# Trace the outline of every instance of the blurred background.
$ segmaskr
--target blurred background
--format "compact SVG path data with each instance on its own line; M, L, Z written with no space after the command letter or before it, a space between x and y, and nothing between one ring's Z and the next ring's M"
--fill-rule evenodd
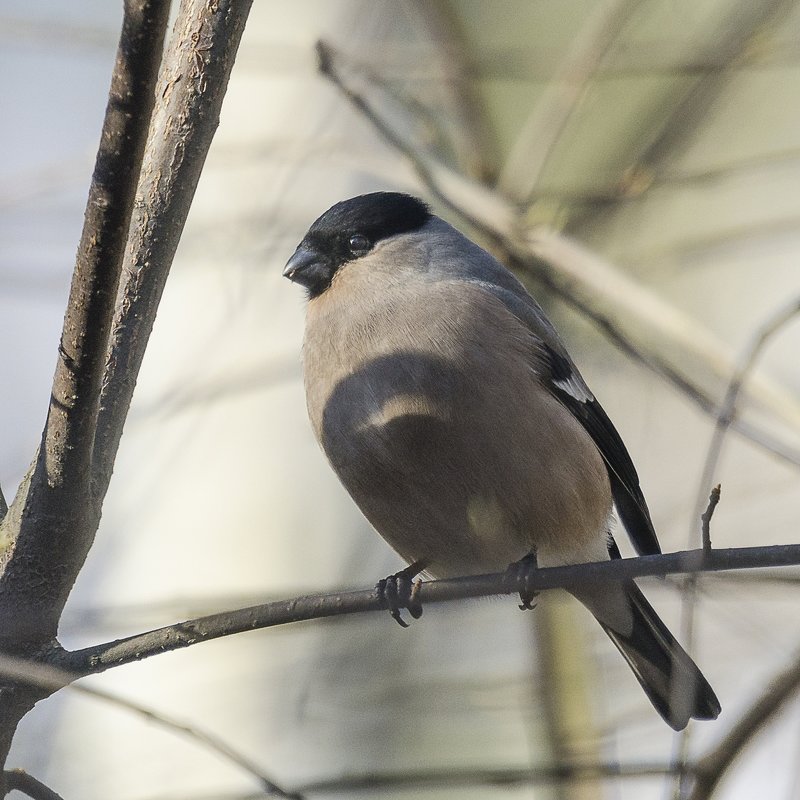
M772 0L435 0L300 0L292 4L259 0L253 7L210 153L151 338L97 539L62 620L61 641L71 649L198 615L308 592L368 586L403 565L367 524L337 482L310 434L301 382L302 292L281 277L281 268L312 220L339 199L380 188L418 193L457 226L514 263L561 331L587 380L620 431L636 464L665 551L697 546L708 483L701 476L727 381L767 320L800 295L800 5ZM162 656L83 681L219 737L278 783L316 798L667 798L673 796L672 759L708 753L795 659L800 642L797 571L704 576L690 605L676 580L642 581L651 601L691 650L723 702L723 715L678 737L661 722L600 627L570 597L549 593L534 613L520 613L511 597L428 607L422 620L403 631L385 615L361 615L249 633ZM58 340L121 21L121 3L0 0L0 426L0 482L9 499L33 455L43 425ZM20 727L8 766L26 768L67 798L137 800L262 797L256 781L216 752L117 706L66 689L30 712ZM800 451L800 324L788 324L765 347L712 476L724 489L711 532L718 547L797 542ZM800 798L800 707L791 698L744 752L717 791L722 798ZM339 80L362 96L407 152L401 152L318 69L314 43L323 39ZM497 233L511 217L533 233L511 248ZM573 764L592 766L580 781L553 781L553 772ZM347 781L372 775L365 789ZM438 179L439 195L419 175Z

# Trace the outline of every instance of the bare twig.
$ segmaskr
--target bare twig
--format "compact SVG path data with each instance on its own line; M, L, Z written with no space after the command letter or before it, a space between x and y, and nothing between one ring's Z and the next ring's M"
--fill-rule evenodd
M701 515L702 539L702 544L703 550L707 553L711 551L712 547L710 531L710 523L717 505L719 504L721 493L721 487L718 483L710 492L707 508Z
M639 195L657 181L685 144L696 132L700 121L705 117L717 98L737 75L737 68L752 58L753 42L783 14L792 8L791 0L759 0L752 2L745 1L731 4L727 14L721 14L715 35L710 39L709 47L713 48L702 69L684 71L685 80L672 80L673 96L665 97L661 107L668 112L642 137L639 149L631 148L635 158L619 177L616 195L603 199L599 204L585 204L572 212L568 227L574 231L596 215L613 212L619 202L632 195Z
M148 721L177 734L183 735L192 741L205 747L257 780L263 792L272 797L286 798L288 800L303 800L302 794L285 790L265 775L258 765L232 747L220 737L201 728L193 723L187 722L106 691L77 684L72 686L71 689L141 716Z
M683 580L681 590L681 639L688 653L694 650L695 615L698 593L698 574L690 574ZM682 800L690 776L690 767L688 758L691 733L684 729L674 738L672 761L674 768L672 788L674 800ZM706 510L700 515L702 548L704 553L709 554L712 550L710 523L721 496L721 488L719 484L710 491ZM694 533L693 529L689 539L693 541Z
M692 770L695 776L695 782L686 800L709 800L719 782L743 750L785 704L800 688L800 656L796 656L788 668L768 682L768 688L742 716L721 741L695 764Z
M715 381L708 387L721 393L736 373L738 358L734 351L707 328L626 275L599 256L576 242L554 231L544 228L537 228L523 235L524 249L511 242L511 250L531 267L531 256L541 259L550 269L543 267L536 272L545 274L560 287L562 295L568 300L572 297L585 309L593 310L593 317L610 324L629 342L636 342L636 348L663 358L666 343L687 362L701 378L704 372ZM800 429L800 405L794 395L762 374L754 374L748 386L749 398L795 429ZM699 516L702 504L694 518Z
M62 800L60 795L43 783L23 770L15 769L11 770L6 770L3 775L5 782L7 791L15 790L27 795L34 800Z
M718 405L711 393L662 355L660 351L640 342L624 325L620 325L616 315L607 315L597 308L595 302L597 295L590 297L591 291L570 294L569 273L564 277L567 283L566 290L560 279L553 279L550 268L540 269L532 267L530 259L509 253L508 258L513 268L542 282L552 291L598 326L603 334L624 353L675 387L705 413L716 417ZM731 427L747 439L792 466L800 466L800 452L777 437L749 422L737 417L731 421ZM565 250L554 265L556 269L570 261L569 253ZM670 335L665 334L665 341Z
M299 789L310 794L360 796L362 792L369 796L394 790L440 790L479 787L499 789L543 785L561 785L601 779L617 780L637 780L665 775L670 767L666 764L643 762L639 763L583 762L552 766L508 768L487 767L417 770L349 774L316 781L304 785ZM227 795L215 794L194 795L190 800L260 800L261 795L239 793ZM186 800L185 796L159 794L148 796L147 800Z
M99 673L111 668L163 653L234 634L304 620L318 619L345 614L385 610L382 601L374 589L299 597L201 617L129 637L71 652L55 652L49 662L77 676ZM588 564L582 564L536 570L531 576L531 590L538 591L555 588L567 588L597 581L617 581L624 578L796 565L800 564L800 545L777 546L689 551ZM511 593L504 573L431 581L422 584L419 598L422 603L435 603L480 596Z

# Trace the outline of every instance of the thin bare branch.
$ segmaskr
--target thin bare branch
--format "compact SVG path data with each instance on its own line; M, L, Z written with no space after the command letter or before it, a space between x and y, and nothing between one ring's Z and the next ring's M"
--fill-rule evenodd
M709 496L707 508L701 515L702 541L702 545L704 552L709 552L712 548L710 529L710 523L721 496L721 487L718 483L711 491Z
M586 224L587 220L600 214L613 213L618 203L633 195L637 196L656 182L692 136L696 133L699 124L722 92L739 73L739 68L753 57L753 52L760 49L751 46L772 25L793 6L791 0L743 0L730 5L720 17L716 32L709 44L713 51L706 57L708 63L704 69L684 72L686 80L673 81L676 93L661 105L667 112L641 139L642 143L631 164L620 174L616 195L603 199L597 204L586 204L581 207L573 207L567 229L574 230Z
M212 751L248 774L258 782L262 790L270 796L301 800L301 795L288 792L277 785L252 761L225 742L222 738L195 725L100 688L72 682L79 676L48 664L7 656L0 654L0 675L13 680L36 685L48 694L67 686L72 691L117 707L140 716L150 722L188 739Z
M608 321L629 341L636 342L638 348L663 358L667 345L694 367L700 381L705 371L715 381L708 389L722 390L736 373L737 358L732 349L705 326L630 278L600 257L575 241L547 228L537 228L524 234L524 249L513 245L515 254L529 262L532 255L550 266L550 270L540 268L570 296L574 296L586 307L593 308L595 316ZM782 421L796 430L800 430L800 405L794 395L762 374L753 374L748 387L748 398L771 412Z
M386 610L375 588L307 596L204 616L122 639L71 652L56 652L48 662L77 676L99 673L114 667L233 634L305 620L319 619L346 614ZM597 581L617 581L624 578L799 565L800 561L800 544L776 546L689 551L595 563L540 569L532 573L530 586L533 591L569 587ZM424 582L421 586L419 600L427 604L488 595L513 593L505 573Z
M257 780L263 792L270 797L286 798L288 800L303 800L302 794L288 791L282 788L268 777L264 773L254 762L232 747L220 737L203 729L196 725L153 709L106 691L77 684L69 688L136 714L148 721L177 734L182 735L194 742L205 747Z
M702 498L708 491L717 470L727 432L737 417L737 407L743 388L750 377L759 359L770 340L800 314L800 298L795 298L792 302L784 306L770 316L758 329L747 344L739 365L732 376L717 414L714 431L707 451L695 505L696 510L702 506Z
M521 274L527 274L543 283L552 291L595 323L601 331L619 350L669 383L706 414L716 415L718 404L707 390L680 371L678 366L672 364L658 352L641 348L630 339L626 331L615 324L613 320L598 314L588 297L566 294L564 289L556 282L547 279L546 275L531 266L530 261L508 254L508 264ZM792 466L800 466L800 451L749 421L737 418L732 423L733 429L758 446Z
M507 788L531 785L555 785L582 782L592 782L602 779L632 779L669 774L669 765L657 763L567 763L550 766L500 769L492 768L411 770L395 773L372 773L353 775L305 784L300 789L306 794L331 793L350 795L359 791L384 791L393 789L412 790L481 787L500 787Z
M787 668L767 683L768 688L741 717L722 740L696 763L692 770L695 776L695 782L686 800L708 800L725 774L748 744L755 738L794 695L800 688L800 655L798 655Z
M43 783L23 770L17 769L6 770L3 775L6 786L6 791L10 791L15 790L22 793L35 800L62 800L60 795Z
M139 401L129 418L130 422L153 418L166 418L183 413L188 410L226 401L233 397L239 398L296 380L297 376L297 358L293 356L284 358L270 358L255 364L228 364L223 375L201 374L194 380L183 384L148 401Z

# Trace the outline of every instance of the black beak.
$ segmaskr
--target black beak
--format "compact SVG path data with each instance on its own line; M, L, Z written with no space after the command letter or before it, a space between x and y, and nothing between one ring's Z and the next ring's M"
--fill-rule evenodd
M294 253L288 261L283 271L283 276L293 281L304 284L303 276L310 271L315 272L319 271L319 267L323 266L322 261L318 253L314 251L301 246Z
M331 265L331 260L311 248L300 245L288 261L283 272L283 276L303 286L308 290L310 299L325 291L330 284L335 269Z

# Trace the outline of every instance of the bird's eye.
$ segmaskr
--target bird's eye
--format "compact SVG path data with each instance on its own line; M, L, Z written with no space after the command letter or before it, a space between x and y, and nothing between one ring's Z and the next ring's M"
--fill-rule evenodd
M348 246L352 254L358 256L367 253L371 247L371 243L364 235L358 234L353 234L348 241Z

